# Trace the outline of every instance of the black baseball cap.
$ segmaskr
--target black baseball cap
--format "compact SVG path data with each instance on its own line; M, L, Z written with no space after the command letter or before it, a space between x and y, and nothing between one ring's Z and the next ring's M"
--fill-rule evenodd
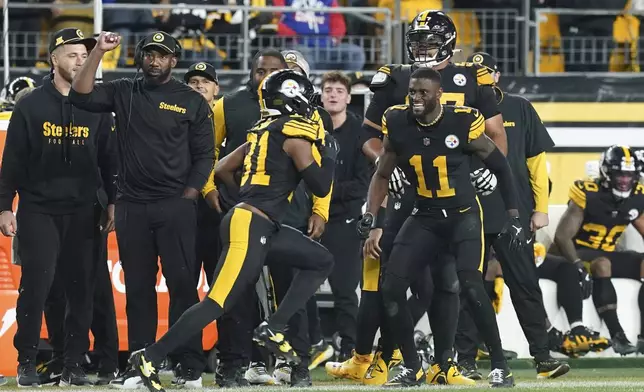
M489 54L485 52L475 52L467 58L467 62L469 62L481 65L485 67L492 73L499 72L498 68L497 61L494 57Z
M178 53L176 53L177 46L177 42L174 37L167 33L159 31L152 33L145 37L141 49L152 48L154 47L161 50L166 53L171 54L178 56Z
M88 52L92 50L96 45L97 41L93 38L85 38L83 33L80 29L70 28L66 28L58 31L53 34L49 46L49 52L50 54L56 49L61 46L68 44L84 44L86 47Z
M197 62L199 63L192 64L187 71L184 76L184 81L188 84L190 77L198 75L203 76L218 84L218 79L215 67L209 63L203 62Z

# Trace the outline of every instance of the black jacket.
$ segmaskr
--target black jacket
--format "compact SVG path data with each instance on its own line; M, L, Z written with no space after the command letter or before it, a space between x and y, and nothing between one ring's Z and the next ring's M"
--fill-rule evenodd
M66 97L60 94L49 77L45 77L42 85L19 101L14 110L9 124L0 173L0 210L11 210L14 197L18 191L21 209L46 213L66 214L77 208L96 202L98 188L104 183L109 204L114 202L115 194L114 176L116 172L115 151L112 134L113 120L111 113L96 114L73 107Z
M121 79L97 85L90 94L80 94L71 89L69 99L75 106L93 112L112 112L116 113L118 150L119 155L118 198L142 203L180 196L187 187L202 190L214 164L214 145L212 111L204 98L185 84L175 79L161 85L152 85L140 79Z
M336 159L335 173L329 220L352 218L358 218L361 214L362 206L365 202L370 180L372 173L372 169L367 157L363 154L360 133L365 132L362 128L362 122L354 113L347 112L347 120L338 128L333 130L331 134L338 142L340 150Z

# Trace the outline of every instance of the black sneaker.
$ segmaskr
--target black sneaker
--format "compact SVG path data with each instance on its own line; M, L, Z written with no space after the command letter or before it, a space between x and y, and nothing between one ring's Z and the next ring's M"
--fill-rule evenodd
M290 387L296 387L300 388L305 387L312 387L312 381L310 373L308 366L305 366L302 364L292 366L291 374Z
M550 358L546 360L536 362L537 379L542 379L547 378L552 379L556 378L565 374L570 370L570 365L566 362L557 360L557 359Z
M109 386L116 389L137 389L143 385L143 381L137 372L129 365L125 370L121 372L118 376L109 382Z
M229 364L225 364L220 362L217 367L215 374L215 382L219 387L224 388L236 388L250 385L244 377L245 369L240 366Z
M172 385L178 388L182 388L184 387L192 389L198 388L202 388L202 379L201 374L194 369L187 368L185 371L180 364L175 367L174 372L175 376L171 382Z
M97 380L94 384L94 385L98 386L102 386L109 385L113 379L114 381L118 376L118 371L111 371L113 372L102 370L98 370L97 376Z
M623 356L636 352L637 348L633 345L632 345L623 332L618 332L612 339L612 347L615 353L617 353Z
M59 385L62 387L75 386L84 386L93 385L83 369L80 365L76 365L72 366L65 366L62 373Z
M284 333L281 331L275 331L270 329L267 322L262 322L254 331L253 340L260 345L265 347L277 357L283 357L289 364L294 365L301 363L301 360L285 337Z
M26 363L19 364L16 379L18 387L40 387L40 377L36 370L35 364L32 362L24 362Z
M482 374L478 370L476 362L474 359L469 359L465 358L461 361L459 361L460 372L463 376L472 380L482 380L483 378Z
M640 335L638 336L637 349L638 353L643 354L644 354L644 335Z
M488 376L490 387L497 388L510 388L515 386L513 375L509 368L494 368Z
M384 384L385 387L410 387L419 386L424 384L426 380L426 374L422 367L416 370L408 368L401 366L401 371L394 377L391 380Z
M165 392L160 381L157 369L150 359L146 358L145 353L145 348L132 353L128 361L129 363L138 374L143 382L150 392Z
M45 363L36 370L40 378L40 384L46 386L57 385L60 381L64 365L62 358L58 357Z

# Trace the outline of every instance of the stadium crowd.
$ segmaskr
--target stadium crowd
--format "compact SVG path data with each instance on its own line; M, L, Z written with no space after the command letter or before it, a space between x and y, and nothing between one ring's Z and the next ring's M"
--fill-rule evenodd
M40 82L21 77L4 88L4 110L11 112L0 172L0 232L13 239L22 272L17 308L18 386L59 385L63 386L108 385L121 390L146 387L152 392L163 391L159 371L171 369L175 386L202 388L206 362L200 330L217 318L218 328L216 384L226 387L283 383L303 387L312 385L310 371L323 363L328 374L370 385L412 386L426 383L470 385L483 378L475 361L483 351L491 358L490 385L511 388L515 383L496 323L501 279L507 284L539 378L558 378L571 370L567 362L551 357L551 350L574 358L610 348L623 355L644 351L644 331L631 343L619 322L613 277L644 280L644 256L615 246L628 224L644 235L643 154L626 146L611 146L602 155L596 176L570 184L570 201L549 250L535 243L535 232L549 224L547 154L554 144L530 101L497 88L502 69L497 59L485 52L471 52L465 64L453 62L458 34L456 23L445 13L426 9L412 19L404 41L411 64L384 64L369 83L374 95L364 116L348 111L353 80L340 70L324 73L318 94L309 79L312 67L330 60L307 51L307 47L259 50L253 57L248 83L237 91L220 91L215 61L193 61L182 81L171 76L191 47L167 32L153 30L136 44L133 59L142 76L95 84L94 76L101 60L121 46L128 37L111 31L89 39L75 26L54 32L47 47L52 72ZM129 363L119 365L114 304L106 263L107 234L115 229L126 279ZM335 298L334 314L339 343L329 343L322 334L314 293L327 278ZM547 319L538 278L554 280L558 285L558 300L568 316L570 331L557 331ZM159 259L170 293L168 332L156 340L158 314L155 287ZM586 327L581 316L581 302L592 295L596 310L609 329L610 339ZM425 339L414 339L414 326L426 311L434 337L431 357ZM52 356L44 361L38 350L41 319L44 311ZM196 283L203 266L211 290L199 301ZM96 337L91 364L98 378L88 378L89 330ZM644 310L644 287L637 300ZM373 350L377 329L382 336ZM360 302L355 290L361 284Z
M484 51L494 55L507 73L521 73L523 61L532 64L535 48L539 48L539 69L543 72L583 71L640 72L641 2L629 0L558 1L530 0L531 11L541 8L560 8L580 10L603 9L617 14L597 15L545 13L539 17L539 41L532 41L528 59L523 59L523 28L515 21L524 15L524 0L400 0L400 20L408 23L423 9L448 9L460 33L458 45L461 50L456 59L463 61L473 52ZM253 0L251 6L286 6L294 8L314 7L320 10L277 13L253 12L249 14L249 37L252 54L266 47L293 48L303 53L314 70L344 69L348 71L375 70L383 61L382 52L391 50L392 44L384 34L384 14L361 13L360 7L371 6L395 10L393 0L325 0L310 2L298 0ZM240 69L244 59L242 48L243 20L242 11L216 11L200 9L105 9L103 23L105 30L118 32L124 39L119 48L105 56L103 66L108 69L134 66L135 43L151 31L162 30L179 39L184 49L184 55L178 66L185 68L197 61L208 61L218 69ZM47 68L47 43L52 33L63 28L72 27L80 29L86 37L93 34L94 10L90 7L76 9L55 7L91 4L83 0L33 0L28 3L52 3L52 9L11 8L10 26L11 62L15 66ZM181 5L244 5L243 1L159 0L105 0L104 4ZM340 6L356 7L356 13L328 13L323 10Z

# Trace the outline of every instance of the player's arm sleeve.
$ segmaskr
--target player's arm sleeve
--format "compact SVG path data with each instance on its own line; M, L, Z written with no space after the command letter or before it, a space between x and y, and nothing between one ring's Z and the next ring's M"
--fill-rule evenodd
M220 98L215 104L213 111L215 150L215 160L216 162L219 158L222 143L226 137L226 127L224 109L224 98ZM212 191L217 189L215 182L215 172L214 165L201 192L204 197Z
M486 129L485 126L485 119L477 109L472 110L473 119L470 125L468 136L468 143L473 140L478 139L482 135L483 135Z
M569 190L569 199L583 210L586 206L586 194L584 190L583 181L581 180L577 180L572 185Z
M28 140L28 129L26 120L21 105L24 101L20 101L14 109L8 127L0 171L0 211L11 211L14 199L17 191L18 185L26 176L26 159L29 155Z
M325 197L318 197L313 194L312 201L313 204L312 209L312 213L316 214L323 218L328 223L329 216L331 197L333 190L334 185L332 181L330 189L328 193Z
M202 190L212 171L215 161L215 153L213 131L213 115L206 101L201 98L195 118L190 125L189 132L189 147L191 156L192 164L187 180L186 187Z
M393 90L394 83L391 79L391 69L385 65L379 69L372 79L370 87L373 92L372 98L366 111L363 124L363 128L366 132L369 138L382 138L380 122L383 115L388 108L392 106Z
M91 92L87 94L84 94L77 92L72 88L69 93L68 98L73 105L81 109L92 112L115 112L115 96L119 90L127 87L128 85L124 80L117 80L108 82L96 84ZM133 86L129 86L130 90Z
M116 199L116 179L118 171L117 149L115 128L113 115L110 113L104 113L102 117L97 137L97 158L104 189L107 195L108 204L114 204Z

